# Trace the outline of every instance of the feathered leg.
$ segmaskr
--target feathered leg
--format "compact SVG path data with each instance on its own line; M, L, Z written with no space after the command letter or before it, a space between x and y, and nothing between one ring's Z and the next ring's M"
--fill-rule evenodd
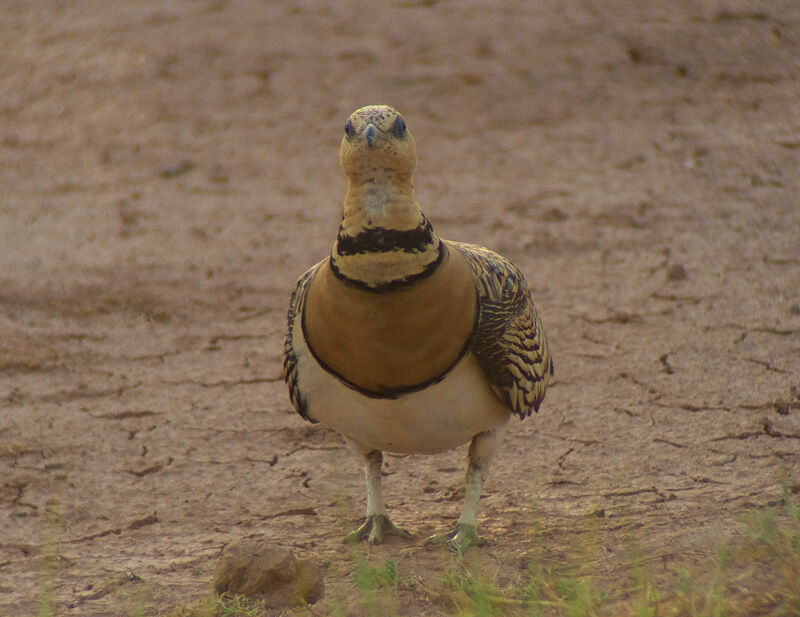
M364 523L345 537L345 542L351 542L367 540L371 544L381 544L384 535L395 535L407 538L412 537L409 532L394 525L388 517L383 497L381 483L381 471L383 456L381 450L369 450L356 443L348 441L349 446L363 457L367 490L367 500L366 519Z
M487 541L477 534L477 508L488 467L496 452L499 442L499 431L493 430L480 433L473 438L469 450L469 458L465 481L465 500L463 510L458 522L452 532L434 535L427 540L428 543L446 543L453 551L462 552L471 545L484 545Z

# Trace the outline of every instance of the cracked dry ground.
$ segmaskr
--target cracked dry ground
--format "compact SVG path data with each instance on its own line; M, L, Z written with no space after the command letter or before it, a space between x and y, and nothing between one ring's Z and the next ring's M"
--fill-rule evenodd
M341 126L351 110L366 103L389 102L403 111L420 147L417 189L424 209L442 236L486 245L517 261L530 280L556 358L557 376L539 416L511 424L481 505L481 525L499 559L502 577L521 572L530 543L539 542L552 564L589 560L611 588L621 588L634 552L661 583L679 566L699 564L738 529L744 512L780 499L779 483L800 488L800 209L798 205L800 10L794 2L592 3L400 3L381 9L362 2L338 9L312 2L6 3L0 29L4 60L0 90L0 614L29 615L49 579L57 614L115 615L138 594L155 615L203 596L222 546L246 536L267 537L325 563L330 583L350 576L339 542L347 523L363 512L362 474L337 435L292 413L279 374L285 305L296 276L330 249L345 185L336 165ZM418 539L377 548L433 585L452 564L451 555L423 547L419 539L452 523L460 506L464 449L440 456L388 458L386 491L394 518ZM408 610L440 615L449 609L434 603ZM44 565L55 541L59 557L53 574Z

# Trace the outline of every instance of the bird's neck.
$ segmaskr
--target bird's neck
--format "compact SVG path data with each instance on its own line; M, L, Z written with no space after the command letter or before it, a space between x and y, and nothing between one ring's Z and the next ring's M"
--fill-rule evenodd
M433 273L441 261L443 248L440 241L422 212L415 196L411 177L376 173L364 178L350 178L344 206L344 214L331 257L331 265L337 276L358 286L370 290L381 291L404 287Z

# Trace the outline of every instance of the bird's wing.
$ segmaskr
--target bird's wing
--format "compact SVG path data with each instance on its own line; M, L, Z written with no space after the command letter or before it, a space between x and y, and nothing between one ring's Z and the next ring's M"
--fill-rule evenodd
M303 336L301 323L306 297L312 281L317 271L327 260L326 259L312 267L299 278L290 300L283 354L283 377L288 386L291 402L296 411L305 419L313 423L317 422L308 416L306 403L298 384L298 373L297 358L294 347L294 336Z
M522 419L538 409L544 397L549 378L553 373L553 362L549 355L546 336L529 291L525 278L519 269L501 256L485 248L473 245L448 241L447 243L466 257L474 274L478 296L478 322L469 347L488 379L497 397Z

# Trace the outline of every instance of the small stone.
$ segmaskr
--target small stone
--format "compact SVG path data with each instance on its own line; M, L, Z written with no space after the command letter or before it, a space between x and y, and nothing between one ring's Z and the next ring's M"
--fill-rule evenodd
M775 411L780 415L788 415L790 410L790 402L782 399L777 399L774 403Z
M681 264L671 264L666 271L666 277L668 281L675 281L684 280L688 277L685 267Z
M569 218L568 215L561 210L557 208L551 208L541 214L540 218L544 221L555 222L560 222L565 220Z
M800 304L793 304L793 305L789 307L789 313L794 316L800 316Z
M305 560L298 560L290 550L265 540L242 540L225 548L216 569L214 580L215 591L219 594L227 593L244 595L252 599L263 601L267 608L284 608L300 606L315 602L322 596L323 588L322 575L317 566Z
M196 165L193 161L185 160L178 164L166 167L161 170L161 177L167 179L173 178L189 172L195 169Z

